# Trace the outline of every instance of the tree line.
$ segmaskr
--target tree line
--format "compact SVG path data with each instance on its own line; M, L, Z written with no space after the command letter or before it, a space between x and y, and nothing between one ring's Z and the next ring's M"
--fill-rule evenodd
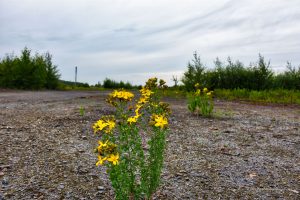
M3 88L28 89L57 89L59 85L59 79L60 75L58 71L57 66L52 64L52 55L48 52L42 55L37 53L33 56L31 54L31 50L26 47L21 51L21 55L18 57L12 54L7 55L0 59L0 87Z
M297 68L292 66L290 62L287 62L286 70L282 73L276 74L273 72L270 66L270 61L267 62L262 55L259 54L259 57L257 63L246 66L240 61L232 61L229 56L226 63L221 62L218 58L214 61L215 67L209 70L201 61L200 56L199 57L195 51L192 61L188 63L187 68L183 76L182 81L184 85L185 89L189 91L193 89L195 84L199 83L203 86L212 89L241 89L258 90L279 89L283 89L300 90L300 66Z

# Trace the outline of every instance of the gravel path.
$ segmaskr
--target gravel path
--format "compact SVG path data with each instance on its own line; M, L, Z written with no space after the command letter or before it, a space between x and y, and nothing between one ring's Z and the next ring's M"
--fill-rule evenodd
M165 165L162 177L162 183L154 198L159 199L300 199L300 106L256 105L237 102L215 101L216 107L215 118L203 118L192 115L187 111L185 101L181 99L168 99L164 99L171 104L173 113L170 119L170 131L166 153ZM97 145L97 137L92 133L91 126L102 114L113 114L113 109L105 103L107 92L11 92L0 92L0 200L7 199L113 199L113 192L104 168L94 166L97 158L92 149ZM84 108L84 116L79 115L80 106Z

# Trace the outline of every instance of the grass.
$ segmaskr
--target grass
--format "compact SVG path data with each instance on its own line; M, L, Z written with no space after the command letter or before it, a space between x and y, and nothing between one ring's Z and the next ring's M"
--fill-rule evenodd
M268 103L275 103L292 104L296 104L300 105L300 91L296 90L289 90L281 89L271 90L253 91L255 90L237 89L231 90L225 89L216 89L214 94L217 98L229 100L243 100L255 102Z
M167 89L165 89L158 92L160 92L160 96L161 95L164 97L169 97L178 99L181 98L185 98L187 96L187 92L183 90L179 90L171 88Z
M264 90L260 91L243 89L232 89L234 90L226 89L217 89L215 90L214 91L214 97L221 99L230 100L241 100L262 103L267 103L290 104L296 104L300 105L300 91L298 90L274 89L276 90ZM167 89L163 91L161 91L161 92L164 97L179 98L186 98L188 94L189 93L183 90Z

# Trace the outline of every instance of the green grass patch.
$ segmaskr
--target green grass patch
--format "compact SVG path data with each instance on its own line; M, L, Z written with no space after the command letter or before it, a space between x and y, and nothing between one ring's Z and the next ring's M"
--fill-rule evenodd
M161 95L163 97L180 98L186 98L187 94L187 92L183 90L179 90L171 88L167 88L169 89L164 89L159 91L159 95Z
M215 97L222 99L231 100L243 100L256 102L269 103L275 103L292 104L296 104L300 105L300 91L298 90L288 90L282 89L257 91L244 89L235 89L231 90L227 89L216 89L214 93Z

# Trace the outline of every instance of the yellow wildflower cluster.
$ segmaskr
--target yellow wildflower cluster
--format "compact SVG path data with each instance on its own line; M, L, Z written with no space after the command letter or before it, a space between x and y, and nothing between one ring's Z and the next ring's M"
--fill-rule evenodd
M143 87L140 91L141 92L141 96L137 103L135 107L136 107L135 110L135 116L132 116L127 119L127 122L130 124L136 123L138 119L141 115L139 112L140 110L143 106L145 104L149 101L150 97L153 92L152 91L148 89Z
M196 96L199 96L203 94L203 95L207 95L208 97L212 97L213 91L209 91L206 87L203 88L201 92L200 85L201 84L197 83L195 85L196 90L195 93Z
M117 165L119 162L119 155L116 151L117 145L112 143L107 140L103 143L102 141L98 141L99 145L96 149L95 151L98 153L98 160L96 164L96 166L103 165L105 161L111 162L113 165Z
M152 113L150 120L150 124L155 127L163 129L167 127L168 123L167 117L170 113L169 105L166 103L153 101L152 96L155 93L151 90L159 87L164 85L166 83L162 80L160 80L158 85L158 78L152 78L147 81L145 86L140 91L141 96L140 97L135 105L131 104L126 106L128 109L126 115L124 112L122 116L127 116L117 123L127 123L127 125L132 125L137 123L139 119L143 114L142 109L144 108ZM119 154L116 149L117 145L113 144L107 140L104 142L99 140L99 145L96 150L98 153L98 160L96 165L102 165L106 162L110 162L114 165L117 165L119 161ZM110 134L103 137L107 139L115 137L111 134L116 125L116 121L114 116L105 116L92 125L95 133L103 131ZM133 93L122 90L114 90L109 96L107 100L110 104L118 107L120 104L117 102L123 102L127 103L133 99L134 95ZM128 116L128 111L132 112L134 111L135 116ZM153 110L149 109L152 107Z
M111 133L113 129L114 129L116 124L115 121L114 117L112 116L103 116L105 117L101 117L103 118L99 120L95 123L94 123L93 127L94 133L101 132L99 131L104 131L106 133Z
M165 128L168 124L168 119L164 116L166 115L153 114L151 117L150 124L155 126L156 127L160 127L161 129Z
M138 105L142 105L148 102L150 98L153 93L151 90L145 87L143 87L140 91L141 95L140 99L138 101Z
M115 90L110 94L109 95L108 100L107 98L107 102L114 106L118 105L117 104L116 100L123 101L131 101L134 96L134 94L130 92L126 91L122 89L120 90Z

